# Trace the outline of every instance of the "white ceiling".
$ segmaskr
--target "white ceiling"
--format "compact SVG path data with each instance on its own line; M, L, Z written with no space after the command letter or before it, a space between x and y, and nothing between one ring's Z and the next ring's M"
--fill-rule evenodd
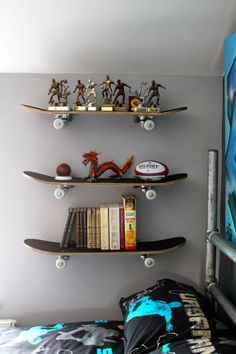
M228 35L236 30L236 0L105 0L0 0L0 41L1 45L0 60L0 73L72 73L167 74L194 75L223 75L223 41Z

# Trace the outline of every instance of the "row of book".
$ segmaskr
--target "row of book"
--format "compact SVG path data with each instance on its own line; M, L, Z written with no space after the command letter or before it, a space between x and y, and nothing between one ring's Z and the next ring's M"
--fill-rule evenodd
M79 249L114 250L136 250L136 199L134 195L122 195L122 203L109 204L107 203L101 204L100 207L89 207L69 208L68 214L62 239L60 243L60 248L68 248L72 245Z

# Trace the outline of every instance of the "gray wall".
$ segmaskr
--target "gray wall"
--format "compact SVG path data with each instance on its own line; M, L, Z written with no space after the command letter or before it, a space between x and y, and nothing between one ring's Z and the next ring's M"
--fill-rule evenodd
M48 98L47 93L52 75L3 75L0 80L1 94L1 126L0 133L1 155L1 201L0 205L1 225L1 255L0 259L1 279L0 306L1 317L15 317L21 325L46 322L84 320L100 318L114 319L121 318L118 302L121 296L126 296L139 289L151 285L159 278L167 276L190 283L201 289L204 266L204 236L206 225L207 149L221 147L221 78L208 77L158 76L154 77L167 88L162 94L161 101L163 107L175 107L187 105L188 111L159 119L156 130L148 133L135 125L130 117L77 117L64 129L57 131L52 126L52 118L20 109L20 103L46 107ZM175 236L186 236L188 245L177 251L156 257L157 263L153 269L146 269L138 256L108 256L72 257L66 269L60 271L55 268L55 257L38 254L24 248L23 243L24 238L41 238L58 241L62 235L68 207L95 206L104 201L111 202L120 200L121 194L131 192L137 194L138 210L138 231L140 239L151 240ZM123 163L131 153L135 156L134 164L144 159L156 159L168 164L171 173L187 172L190 178L178 184L160 189L156 200L149 203L141 192L127 188L75 188L60 202L53 197L53 188L47 185L30 181L22 176L23 169L54 175L56 166L62 161L71 164L74 175L87 175L87 170L82 165L82 153L92 149L102 150L101 161L113 159L119 164ZM147 76L120 76L120 78L135 88L138 82L145 79L150 81L153 77ZM73 91L77 78L87 80L89 76L76 75L54 76L58 79L66 76ZM89 75L100 83L105 76L98 75Z

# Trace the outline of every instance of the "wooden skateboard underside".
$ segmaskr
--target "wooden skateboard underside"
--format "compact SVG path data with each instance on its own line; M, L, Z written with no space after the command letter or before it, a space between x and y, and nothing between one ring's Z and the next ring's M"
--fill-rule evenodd
M55 242L37 239L28 239L24 240L24 245L29 248L37 252L50 255L67 256L95 255L128 255L159 254L171 251L184 246L187 240L183 237L175 237L173 238L165 239L156 241L142 242L137 242L137 250L131 251L127 251L121 250L117 251L105 250L86 249L70 248L60 248L60 242Z
M187 174L183 173L170 175L158 181L146 181L139 178L99 178L96 180L91 181L84 178L74 178L71 180L58 180L54 177L34 172L30 171L24 171L23 174L27 177L39 182L56 185L71 186L76 186L85 185L89 186L94 185L118 185L116 186L127 185L135 187L150 186L156 187L168 185L180 180L187 178Z
M128 111L122 112L111 111L113 112L95 111L79 111L67 110L69 111L50 110L42 108L29 105L21 104L21 107L35 112L42 113L48 115L62 114L83 115L107 115L128 116L135 116L139 115L146 116L162 116L167 115L172 113L176 113L182 111L187 110L187 106L165 110L158 112L132 112Z

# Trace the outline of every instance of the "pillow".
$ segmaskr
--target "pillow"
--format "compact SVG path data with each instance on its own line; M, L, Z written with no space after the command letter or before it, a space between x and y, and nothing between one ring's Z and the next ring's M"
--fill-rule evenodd
M33 354L37 353L46 354L96 354L123 354L124 350L123 345L123 322L119 321L109 321L101 320L103 321L70 323L29 327L9 328L0 330L0 354Z
M124 338L125 354L141 353L147 349L154 348L161 345L181 339L200 338L210 338L217 333L223 335L228 330L215 319L214 314L207 300L191 286L168 279L162 279L153 286L138 292L125 298L121 298L120 303L121 310L124 317Z
M182 340L167 344L163 345L154 351L148 353L150 354L190 354L194 353L211 354L217 353L218 354L236 354L236 337L234 337L207 339L204 338L200 339L196 339Z

